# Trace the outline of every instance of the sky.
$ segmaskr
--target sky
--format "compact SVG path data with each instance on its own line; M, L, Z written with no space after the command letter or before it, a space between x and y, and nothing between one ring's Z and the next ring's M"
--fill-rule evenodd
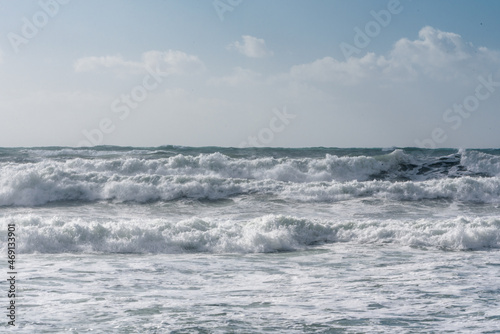
M163 0L134 1L122 0L60 0L18 1L0 0L0 147L121 145L126 146L159 146L164 145L250 147L414 147L499 148L500 102L500 1L428 0Z

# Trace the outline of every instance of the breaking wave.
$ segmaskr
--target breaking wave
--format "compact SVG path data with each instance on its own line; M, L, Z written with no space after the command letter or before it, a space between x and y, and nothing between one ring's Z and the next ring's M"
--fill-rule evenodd
M320 157L317 150L298 149L288 152L266 152L256 155L253 151L237 154L233 151L224 153L214 152L181 154L171 147L167 152L156 149L152 150L104 151L67 149L53 150L29 150L25 153L19 152L0 152L0 206L32 206L61 201L97 201L106 200L122 202L130 201L142 203L161 200L168 201L186 197L198 199L219 199L246 194L263 194L285 199L304 201L333 201L366 196L382 197L397 200L413 200L442 198L461 201L486 202L497 202L500 197L500 156L478 151L461 151L440 155L397 149L388 154L382 150L364 155L356 155L354 150L335 155L327 153Z
M442 220L433 219L337 221L313 220L281 215L268 215L245 221L218 220L213 218L193 218L177 221L171 221L164 219L142 220L122 220L86 221L80 218L42 217L27 214L2 218L2 224L16 223L18 234L18 250L23 253L91 253L95 252L114 253L173 253L196 252L223 253L252 253L293 251L324 244L337 243L376 244L395 244L413 247L452 250L478 250L490 248L500 248L500 220L493 218L481 218L459 217Z

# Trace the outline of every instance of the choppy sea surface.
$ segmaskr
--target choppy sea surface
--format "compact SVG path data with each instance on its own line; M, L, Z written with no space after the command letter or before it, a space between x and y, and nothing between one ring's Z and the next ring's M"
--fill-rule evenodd
M493 333L500 333L500 150L388 148L376 149L307 148L199 148L168 146L151 148L102 146L94 148L0 148L0 234L3 258L1 292L3 329L23 333ZM16 327L7 325L7 225L16 225Z

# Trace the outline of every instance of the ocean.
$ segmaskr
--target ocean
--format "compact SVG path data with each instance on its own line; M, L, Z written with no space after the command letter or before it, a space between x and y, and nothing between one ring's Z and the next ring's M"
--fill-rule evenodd
M1 295L4 331L23 333L441 333L500 333L500 150L389 148L348 149L334 148L198 148L171 146L148 148L104 146L92 148L0 148L0 204L2 276Z

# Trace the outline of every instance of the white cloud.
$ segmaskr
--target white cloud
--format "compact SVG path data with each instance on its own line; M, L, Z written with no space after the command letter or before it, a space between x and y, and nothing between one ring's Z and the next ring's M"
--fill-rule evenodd
M209 84L217 86L219 85L238 86L244 84L248 84L255 83L260 77L261 79L261 74L256 72L249 69L245 69L240 67L235 67L230 75L218 78L213 78L208 81Z
M318 81L323 82L335 81L341 84L354 84L369 76L371 71L375 70L377 66L377 58L374 53L369 53L361 58L350 58L344 62L339 61L331 57L325 57L308 64L298 65L292 67L290 71L291 76L293 79Z
M378 80L401 81L415 80L420 77L424 77L439 81L451 81L460 79L471 78L471 73L482 72L490 73L498 68L500 61L500 54L483 47L476 48L471 44L464 41L460 35L449 32L445 32L428 26L421 29L419 33L419 39L411 41L405 38L397 41L387 57L382 55L378 56L373 53L369 53L360 58L352 57L345 61L339 61L330 57L319 59L311 63L293 66L290 71L290 75L293 79L326 82L333 82L341 84L355 84L363 80L374 79Z
M144 65L152 69L156 69L158 67L160 71L169 73L170 74L194 74L199 73L205 70L205 64L196 56L187 54L180 51L170 50L166 52L154 51L150 51L143 53L142 57Z
M229 44L227 48L230 50L236 50L242 54L248 57L255 58L261 58L273 55L273 52L267 49L265 41L262 39L247 35L242 35L243 40L242 42L236 41L233 43Z
M478 50L471 44L464 41L460 35L454 33L441 31L428 26L420 30L418 40L411 41L405 38L397 41L387 61L388 71L400 71L403 69L410 74L415 75L419 73L440 80L449 80L456 79L460 72L471 65L470 63L476 64L483 63L481 56L482 52ZM479 51L479 55L475 53Z
M108 56L94 57L96 56L82 58L78 59L74 65L75 72L97 71L105 69L113 69L116 71L141 72L144 68L143 64L136 62L126 61L119 55L115 56Z
M0 51L0 64L3 63L3 54L1 48Z
M120 75L127 74L132 74L143 73L148 68L170 74L188 74L199 73L205 69L203 62L196 56L187 54L183 52L174 50L162 51L151 50L142 54L142 60L138 62L124 60L122 56L83 57L77 60L74 65L75 72L98 71L103 71L110 70Z

